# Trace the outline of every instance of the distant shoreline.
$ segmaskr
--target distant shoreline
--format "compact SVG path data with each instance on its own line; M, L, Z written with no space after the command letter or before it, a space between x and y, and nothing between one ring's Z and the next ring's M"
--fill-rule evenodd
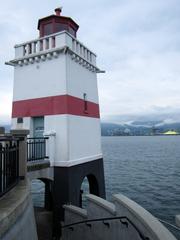
M168 134L170 135L160 134L158 135L101 135L101 137L139 137L137 136L149 137L149 136L153 137L164 136L162 137L176 136L180 136L180 134L173 134L175 135L171 134L173 135Z

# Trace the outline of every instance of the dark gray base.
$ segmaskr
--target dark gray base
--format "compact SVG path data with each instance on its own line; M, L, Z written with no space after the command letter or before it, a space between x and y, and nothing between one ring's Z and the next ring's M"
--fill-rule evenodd
M53 195L54 215L55 219L54 220L54 224L57 231L57 222L60 227L60 221L64 220L64 210L62 206L65 204L72 204L81 207L81 196L80 192L82 183L85 177L87 177L89 182L90 192L95 195L105 198L105 187L104 174L103 159L96 160L81 164L70 167L54 167L54 178Z

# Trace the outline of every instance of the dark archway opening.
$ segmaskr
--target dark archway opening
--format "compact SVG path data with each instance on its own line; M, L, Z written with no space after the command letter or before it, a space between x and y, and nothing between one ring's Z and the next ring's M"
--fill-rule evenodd
M52 239L52 231L53 219L52 210L53 206L52 193L52 186L53 182L51 180L42 178L44 179L41 179L33 180L31 184L31 189L33 201L35 216L37 228L38 238L40 240L47 240Z
M91 194L93 194L99 196L99 189L98 182L95 176L91 174L87 175L83 180L82 185L81 183L80 194L80 201L79 206L83 208L86 208L87 204L86 198L85 196L90 193Z
M33 204L36 207L46 208L44 209L48 210L52 210L52 182L51 180L42 178L43 179L38 179L32 180L31 185L31 190L33 202Z
M45 183L42 181L38 179L34 179L36 180L32 180L31 185L31 190L33 203L34 207L39 207L43 208L45 204L45 198L44 200L45 190Z
M95 195L99 196L99 187L98 182L95 176L91 174L87 176L89 183L90 189L90 193Z
M85 208L86 208L87 204L87 202L85 196L90 193L90 189L89 182L87 177L86 176L83 180L80 191L80 204L79 202L80 207Z

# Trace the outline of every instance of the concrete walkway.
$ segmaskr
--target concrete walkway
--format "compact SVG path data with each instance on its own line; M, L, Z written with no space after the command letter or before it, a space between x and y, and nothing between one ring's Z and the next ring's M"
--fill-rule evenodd
M52 238L52 212L48 211L47 212L44 208L36 207L34 208L35 212L35 217L37 226L38 240L51 240Z

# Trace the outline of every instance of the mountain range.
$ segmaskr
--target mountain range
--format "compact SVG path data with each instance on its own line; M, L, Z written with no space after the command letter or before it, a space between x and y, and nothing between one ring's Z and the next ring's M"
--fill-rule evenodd
M180 109L175 111L176 110L171 109L162 111L162 109L157 110L159 111L144 114L140 114L132 115L134 114L124 115L113 115L101 118L101 130L102 136L109 136L134 135L156 135L161 134L167 131L172 130L176 131L176 132L180 133ZM0 123L0 126L4 126L7 133L10 129L10 125L8 122L4 124Z
M157 135L162 134L170 130L173 130L179 133L180 133L180 122L172 123L164 123L157 121L132 121L128 123L120 123L122 124L103 122L101 124L101 132L102 136L128 136L147 135Z
M169 130L173 130L179 133L180 133L180 122L161 121L155 120L143 121L138 120L134 121L130 121L122 123L113 123L101 121L101 132L102 136L128 136L147 135L158 135L165 132ZM5 128L8 133L10 129L10 125L6 124L7 125L3 125Z

